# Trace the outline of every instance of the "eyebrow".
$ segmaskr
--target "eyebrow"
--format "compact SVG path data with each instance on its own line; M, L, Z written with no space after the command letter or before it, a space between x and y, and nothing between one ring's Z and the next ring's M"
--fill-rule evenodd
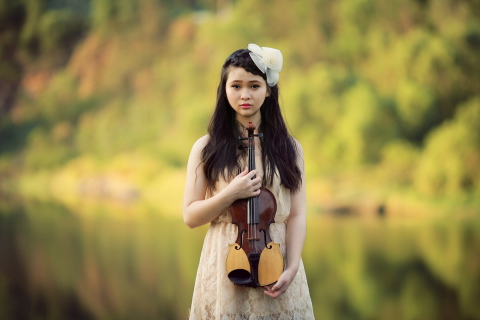
M250 80L252 81L247 81L247 83L262 83L261 81L257 80ZM236 82L243 82L241 83L245 82L241 80L234 80L230 81L231 83Z

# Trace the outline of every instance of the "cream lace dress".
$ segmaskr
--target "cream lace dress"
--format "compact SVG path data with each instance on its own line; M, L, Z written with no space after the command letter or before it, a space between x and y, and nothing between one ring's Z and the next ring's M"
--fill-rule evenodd
M303 263L301 260L299 269L294 279L286 292L276 299L271 298L264 294L264 288L247 288L234 285L227 277L226 268L226 259L230 244L235 242L237 235L237 226L231 223L231 216L228 208L212 222L206 234L198 268L189 319L194 320L285 320L307 320L314 319L313 310ZM271 189L277 201L277 211L274 223L270 225L270 235L273 241L280 244L280 248L285 260L287 259L285 242L286 228L290 207L290 191L282 187L277 176ZM212 196L227 186L228 182L221 180L216 184L216 192L207 196ZM263 176L260 156L257 152L256 164L259 175Z

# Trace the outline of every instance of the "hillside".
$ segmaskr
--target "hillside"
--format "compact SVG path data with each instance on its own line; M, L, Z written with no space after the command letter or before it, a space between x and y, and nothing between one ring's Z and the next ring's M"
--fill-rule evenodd
M193 142L205 132L214 105L221 64L230 53L251 43L280 49L284 55L284 65L279 82L283 110L293 135L302 142L306 157L310 204L314 210L334 210L344 205L372 210L385 203L392 211L408 198L451 206L464 205L479 209L480 181L480 31L480 3L476 1L395 1L367 0L343 1L314 0L294 3L287 1L162 1L158 0L26 1L15 2L0 0L0 188L5 193L20 193L28 197L74 199L80 197L107 198L126 201L143 200L158 202L181 198L186 161Z

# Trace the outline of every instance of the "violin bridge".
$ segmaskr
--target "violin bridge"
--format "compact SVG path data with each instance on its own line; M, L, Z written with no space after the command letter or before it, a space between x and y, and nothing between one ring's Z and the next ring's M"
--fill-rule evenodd
M248 241L260 241L260 238L247 238Z

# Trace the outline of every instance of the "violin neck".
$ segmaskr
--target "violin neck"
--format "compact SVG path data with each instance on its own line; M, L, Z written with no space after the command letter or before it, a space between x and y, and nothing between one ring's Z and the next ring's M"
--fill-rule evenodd
M248 156L248 167L250 171L254 170L256 169L255 158L255 151L254 140L254 136L252 133L251 137L249 134Z
M255 128L250 121L248 128L247 126L248 134L248 167L250 171L256 169L255 158L255 142L254 140L256 135L254 133ZM258 197L252 197L248 199L248 224L259 224L258 203ZM256 175L251 178L253 179L256 178Z

